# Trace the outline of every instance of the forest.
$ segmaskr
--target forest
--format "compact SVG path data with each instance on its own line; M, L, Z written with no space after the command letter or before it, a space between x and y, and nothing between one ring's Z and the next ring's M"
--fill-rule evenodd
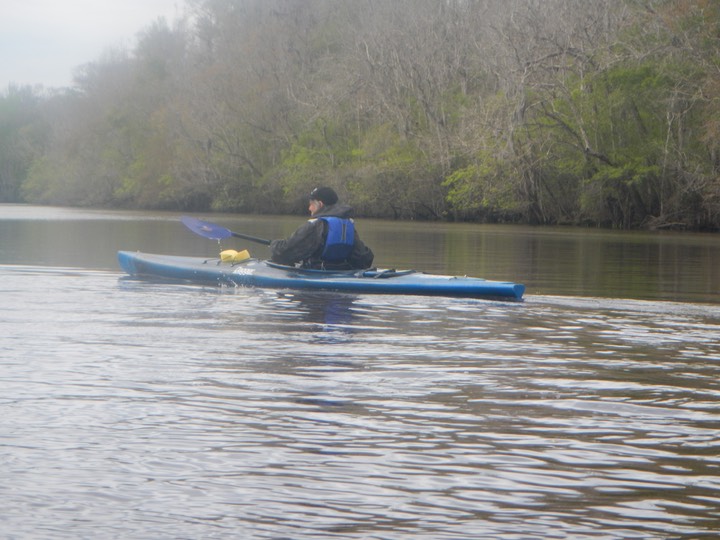
M69 88L24 87L10 83L0 91L0 202L116 208L280 214L306 214L308 193L317 185L330 185L362 216L375 218L573 225L620 228L720 230L720 1L704 0L184 0L181 18L171 21L160 18L141 30L129 49L112 49L76 68Z

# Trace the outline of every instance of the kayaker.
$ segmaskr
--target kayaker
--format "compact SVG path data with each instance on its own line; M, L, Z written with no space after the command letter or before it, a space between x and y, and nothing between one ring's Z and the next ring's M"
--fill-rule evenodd
M318 187L309 194L309 211L312 218L299 228L287 239L274 240L270 243L271 261L288 266L298 264L307 268L344 269L363 269L371 267L375 255L360 239L352 219L352 207L338 203L338 196L331 187Z

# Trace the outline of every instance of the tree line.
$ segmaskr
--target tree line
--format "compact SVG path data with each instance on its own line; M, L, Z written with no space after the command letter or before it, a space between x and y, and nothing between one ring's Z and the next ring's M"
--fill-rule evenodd
M73 87L46 89L10 85L0 96L0 201L101 207L271 213L305 213L307 192L319 184L331 185L363 216L402 219L432 219L543 224L582 224L620 228L681 228L716 231L720 224L720 4L714 0L288 0L185 0L183 17L173 21L159 19L139 33L133 48L111 50L75 70Z

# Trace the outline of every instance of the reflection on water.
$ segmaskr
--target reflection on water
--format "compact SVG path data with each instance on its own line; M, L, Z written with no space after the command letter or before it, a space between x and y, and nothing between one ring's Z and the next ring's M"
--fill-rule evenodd
M130 279L99 259L38 263L27 249L22 255L33 262L0 260L0 409L0 463L3 533L9 538L281 538L486 539L714 538L720 530L720 381L720 304L579 296L557 295L529 294L524 303L512 304L476 300L307 293L208 287ZM126 244L147 224L99 229ZM159 221L160 243L179 250L171 221ZM75 244L105 249L75 223ZM0 221L3 242L21 234ZM54 235L47 228L33 233L38 237ZM18 253L16 244L0 253Z
M353 306L359 297L353 295L323 292L287 291L279 291L277 295L277 308L291 319L295 320L299 318L326 330L331 331L341 330L352 331L351 322L358 317L360 308Z
M372 538L604 538L651 537L698 538L718 530L720 391L720 308L703 305L534 296L521 304L451 299L308 294L157 283L124 278L117 272L0 266L3 411L0 471L5 479L4 529L17 537L218 538Z

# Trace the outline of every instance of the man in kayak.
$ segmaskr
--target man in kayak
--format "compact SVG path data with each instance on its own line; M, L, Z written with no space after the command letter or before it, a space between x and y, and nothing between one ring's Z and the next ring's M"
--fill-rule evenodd
M273 240L270 245L271 260L279 264L292 265L298 263L307 268L344 269L363 269L371 267L374 257L373 252L361 241L351 218L352 207L338 203L338 197L334 190L328 187L320 187L313 190L309 197L309 210L312 218L299 228L287 239Z

